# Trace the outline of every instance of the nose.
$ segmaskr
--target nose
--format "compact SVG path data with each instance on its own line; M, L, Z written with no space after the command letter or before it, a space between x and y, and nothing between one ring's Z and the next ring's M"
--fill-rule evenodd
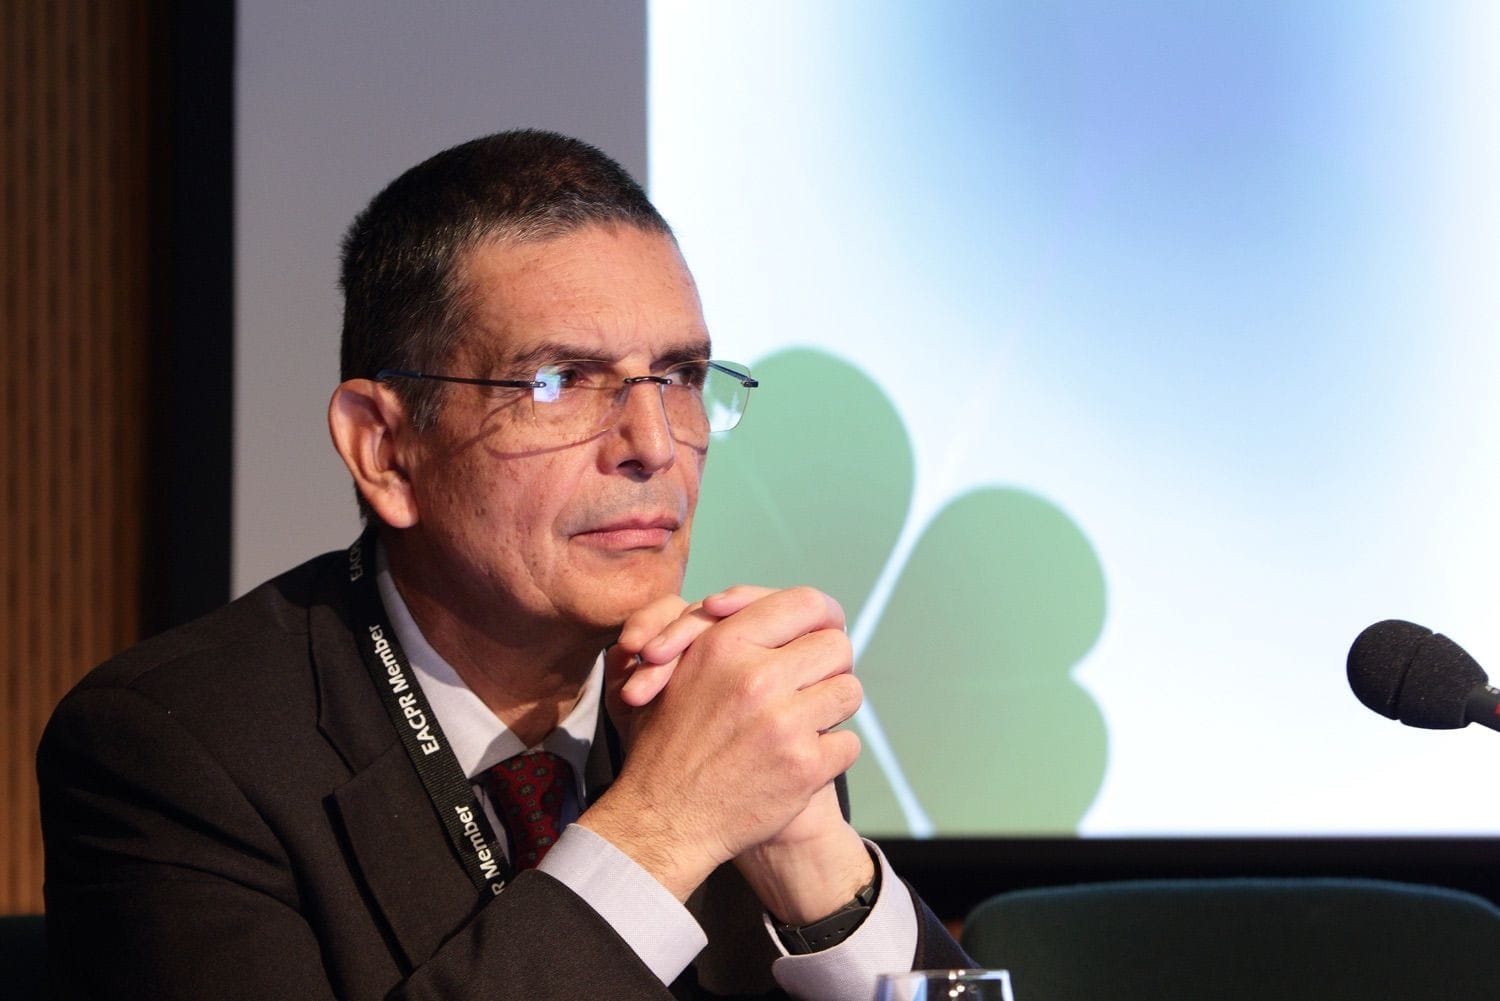
M663 387L669 383L668 379L652 376L641 376L625 379L621 390L620 411L612 434L607 436L611 445L606 449L609 466L640 476L648 476L669 468L675 460L675 443L663 399Z

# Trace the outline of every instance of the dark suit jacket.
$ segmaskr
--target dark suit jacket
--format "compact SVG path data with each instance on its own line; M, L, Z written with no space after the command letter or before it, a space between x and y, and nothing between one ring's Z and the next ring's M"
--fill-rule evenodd
M666 998L670 995L618 936L582 899L542 872L524 871L498 897L480 901L379 701L352 638L342 552L306 563L195 623L142 643L96 669L58 706L37 756L46 852L48 939L54 980L63 997L178 998ZM772 993L769 965L776 954L760 922L760 907L730 865L716 872L689 903L711 942L670 992L680 997ZM966 958L919 900L918 966L965 966ZM586 774L591 791L607 786L611 771L605 741L598 740Z

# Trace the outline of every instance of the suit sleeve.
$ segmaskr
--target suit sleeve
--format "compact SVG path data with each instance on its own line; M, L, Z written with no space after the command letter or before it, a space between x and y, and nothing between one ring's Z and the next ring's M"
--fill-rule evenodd
M920 898L914 890L910 890L917 914L918 936L916 949L911 970L975 968L977 964L952 937L943 923Z
M544 873L525 873L477 912L416 968L402 968L399 951L372 940L367 974L330 960L327 942L331 922L348 921L307 892L304 875L275 831L219 760L166 709L131 689L94 687L69 695L50 723L37 758L48 869L46 888L49 956L55 995L66 998L269 999L526 997L575 999L592 991L620 998L665 999L672 996L585 902Z

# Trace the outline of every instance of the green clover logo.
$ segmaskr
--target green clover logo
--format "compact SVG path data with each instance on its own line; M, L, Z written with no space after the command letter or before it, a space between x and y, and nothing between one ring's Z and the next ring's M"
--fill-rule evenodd
M814 585L837 597L846 609L867 704L853 720L866 748L849 776L856 823L864 832L921 836L1014 833L1071 835L1103 783L1108 735L1099 709L1070 673L1099 637L1105 615L1105 587L1099 559L1083 533L1057 506L1023 489L979 488L953 499L924 527L905 555L896 552L910 514L914 475L913 447L897 411L876 384L854 366L823 352L800 349L777 353L753 367L761 382L744 425L713 447L694 529L693 554L683 593L701 596L737 582Z

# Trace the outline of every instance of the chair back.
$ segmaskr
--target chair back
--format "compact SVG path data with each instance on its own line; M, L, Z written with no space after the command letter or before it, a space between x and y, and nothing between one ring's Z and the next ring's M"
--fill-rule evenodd
M1010 969L1017 1001L1267 1001L1374 1001L1378 999L1464 1001L1500 1000L1500 909L1476 895L1428 886L1359 879L1205 879L1119 882L1010 892L981 903L968 917L961 940L967 952L983 966Z
M47 980L44 919L41 914L0 916L0 995L14 1001L43 1001L47 996Z

